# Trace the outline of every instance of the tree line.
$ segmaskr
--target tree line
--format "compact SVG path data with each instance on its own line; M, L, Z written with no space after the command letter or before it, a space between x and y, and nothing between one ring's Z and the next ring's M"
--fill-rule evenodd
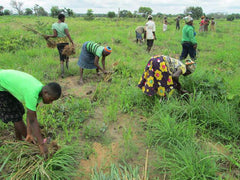
M80 14L74 13L72 9L66 8L61 9L57 6L52 6L50 14L42 7L37 4L35 4L33 8L29 8L23 9L23 2L19 2L15 0L11 0L10 4L12 8L16 10L19 16L20 15L29 15L44 16L48 16L57 17L59 13L63 13L66 15L70 17L82 16L87 20L93 20L95 16L96 17L107 17L112 18L119 17L124 18L129 17L127 18L147 17L148 15L152 15L153 10L149 7L139 7L138 12L137 10L132 13L131 11L127 10L119 10L117 14L115 12L111 11L106 14L94 14L92 9L88 9L86 13L87 14ZM187 7L182 14L163 14L159 12L153 16L162 17L164 16L171 17L181 16L182 17L187 15L191 15L194 19L198 19L202 16L214 17L216 19L225 18L229 21L231 21L235 19L240 19L240 14L233 14L229 15L222 13L214 13L206 14L204 13L202 8L200 7ZM4 8L4 7L0 5L0 16L5 15L10 15L13 13L9 10Z

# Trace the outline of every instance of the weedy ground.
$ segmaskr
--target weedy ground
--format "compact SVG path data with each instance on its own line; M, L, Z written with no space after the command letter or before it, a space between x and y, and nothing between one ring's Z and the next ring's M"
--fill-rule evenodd
M57 152L46 160L38 154L38 149L33 145L14 141L14 134L13 125L0 123L0 151L2 155L0 159L0 177L4 179L13 179L20 176L26 179L126 179L177 179L240 179L240 160L239 151L240 139L239 96L240 88L239 77L240 73L239 30L239 21L228 22L224 20L217 20L216 32L210 32L198 33L198 20L194 21L198 42L197 61L197 68L193 75L180 78L183 88L193 93L189 99L175 93L167 100L162 100L158 97L147 97L137 88L137 84L150 57L159 54L168 55L177 59L181 52L181 31L175 30L175 21L170 18L167 32L162 31L162 22L161 18L155 18L157 39L150 54L146 52L146 44L138 45L135 41L135 28L146 23L146 19L117 19L97 18L92 21L86 21L81 18L66 18L70 33L75 43L77 53L70 58L70 67L64 79L60 78L60 66L57 49L48 48L43 38L25 29L24 26L30 26L44 34L51 34L51 24L58 20L50 17L26 17L8 16L0 18L0 38L2 43L0 49L0 68L20 70L31 74L44 83L55 81L61 84L63 91L62 97L51 105L40 105L37 110L38 120L41 125L43 136L49 137L59 145ZM84 86L78 86L79 70L77 62L83 42L90 40L110 46L113 50L111 55L106 58L106 69L114 73L107 76L97 76L93 70L84 70ZM181 22L181 29L185 23Z

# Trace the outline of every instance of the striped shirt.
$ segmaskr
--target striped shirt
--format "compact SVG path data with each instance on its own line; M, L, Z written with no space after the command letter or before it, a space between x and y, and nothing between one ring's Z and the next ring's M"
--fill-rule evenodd
M102 55L102 53L104 49L104 47L94 42L90 41L87 43L86 49L87 47L87 51L95 55L96 56L101 57Z

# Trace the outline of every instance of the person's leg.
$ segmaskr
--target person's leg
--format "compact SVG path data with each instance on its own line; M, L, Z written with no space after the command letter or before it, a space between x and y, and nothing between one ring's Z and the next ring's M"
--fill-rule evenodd
M66 57L66 68L69 69L69 57Z
M14 123L16 138L16 139L21 140L22 140L22 137L26 138L27 134L27 129L25 123L21 120L22 121L14 122Z
M97 67L96 70L97 75L100 75L99 70Z
M180 56L180 60L182 60L186 58L188 54L188 48L187 43L183 43L185 44L182 44L182 52Z
M193 46L192 44L190 47L189 45L189 54L192 60L195 60L196 58L196 50Z
M148 53L149 53L153 45L153 41L155 40L147 40L147 49Z
M64 61L60 61L61 71L61 77L64 78Z
M83 68L80 67L80 78L78 83L80 84L78 85L82 85L83 83Z

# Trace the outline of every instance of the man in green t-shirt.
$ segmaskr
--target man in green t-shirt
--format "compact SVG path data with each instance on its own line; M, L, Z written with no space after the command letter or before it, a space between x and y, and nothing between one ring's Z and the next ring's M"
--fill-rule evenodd
M43 137L42 137L37 119L36 109L39 102L43 101L44 104L49 104L58 99L61 95L61 86L57 83L53 82L48 84L44 86L42 83L32 76L26 73L20 71L12 70L0 70L0 118L5 124L11 121L14 123L16 138L21 141L24 136L26 141L35 143L35 139L36 137L41 153L43 154L47 154L48 150L46 145L44 143ZM27 128L23 120L23 116L25 112L23 105L21 102L25 103L27 110L27 119L26 117L27 124Z
M186 23L182 30L182 42L181 40L182 48L182 52L180 58L180 60L186 59L188 55L190 56L192 60L195 60L196 58L196 56L197 42L195 37L196 35L195 29L193 25L193 18L189 16L186 16L184 19Z

